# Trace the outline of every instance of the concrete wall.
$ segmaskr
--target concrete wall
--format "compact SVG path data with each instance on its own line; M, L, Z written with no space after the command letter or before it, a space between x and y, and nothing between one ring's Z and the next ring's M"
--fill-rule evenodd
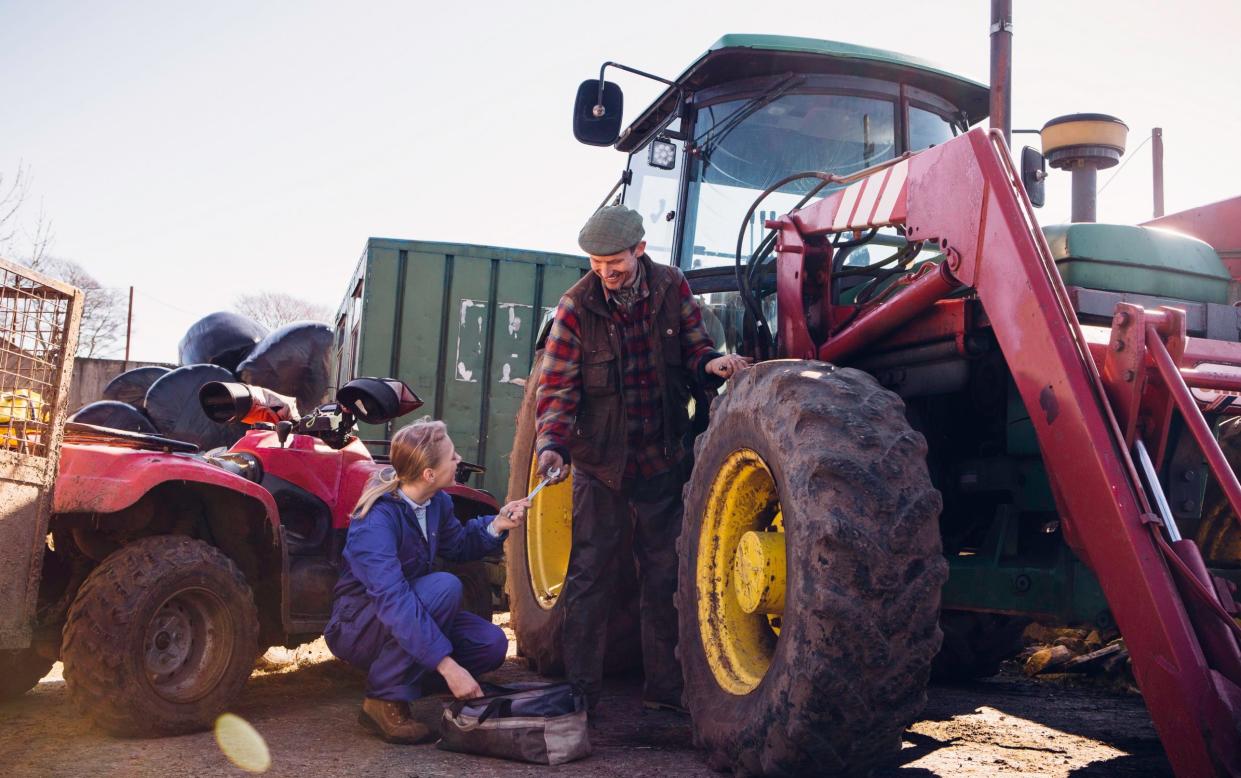
M166 363L87 358L79 358L74 361L73 375L70 388L69 413L71 414L85 405L103 398L103 390L113 378L130 369L143 366L155 365L173 368L178 366Z

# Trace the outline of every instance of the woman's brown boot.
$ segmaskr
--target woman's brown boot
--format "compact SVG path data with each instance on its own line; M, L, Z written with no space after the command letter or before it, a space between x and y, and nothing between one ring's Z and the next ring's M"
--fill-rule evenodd
M404 744L413 744L430 741L433 737L429 728L411 718L409 713L408 704L404 702L366 698L358 717L359 723L389 743Z

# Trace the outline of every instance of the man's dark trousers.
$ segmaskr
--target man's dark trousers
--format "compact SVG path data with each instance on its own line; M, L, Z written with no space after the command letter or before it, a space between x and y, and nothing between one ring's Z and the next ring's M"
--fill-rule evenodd
M620 558L627 537L631 531L640 588L641 639L645 674L644 700L680 705L683 680L675 654L678 630L674 598L677 585L677 562L676 545L682 518L681 478L677 472L636 484L626 480L618 493L576 467L573 471L573 497L572 548L564 591L565 622L563 640L567 679L583 690L592 709L599 699L607 635L607 620L614 598L620 565L633 563L631 558Z

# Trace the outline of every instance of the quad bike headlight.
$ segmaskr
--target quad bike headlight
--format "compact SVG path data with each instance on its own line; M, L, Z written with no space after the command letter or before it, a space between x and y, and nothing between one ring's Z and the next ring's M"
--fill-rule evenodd
M238 421L244 424L269 423L297 420L299 415L295 400L267 389L242 383L224 382L209 382L201 387L199 394L200 403L205 413L211 420L222 423L232 421Z

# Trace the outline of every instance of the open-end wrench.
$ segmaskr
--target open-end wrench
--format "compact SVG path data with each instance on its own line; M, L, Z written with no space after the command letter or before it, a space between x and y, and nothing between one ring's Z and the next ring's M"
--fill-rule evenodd
M527 495L526 500L531 500L549 483L551 479L558 478L560 474L560 468L554 468L549 471L547 475L543 477L533 490Z

